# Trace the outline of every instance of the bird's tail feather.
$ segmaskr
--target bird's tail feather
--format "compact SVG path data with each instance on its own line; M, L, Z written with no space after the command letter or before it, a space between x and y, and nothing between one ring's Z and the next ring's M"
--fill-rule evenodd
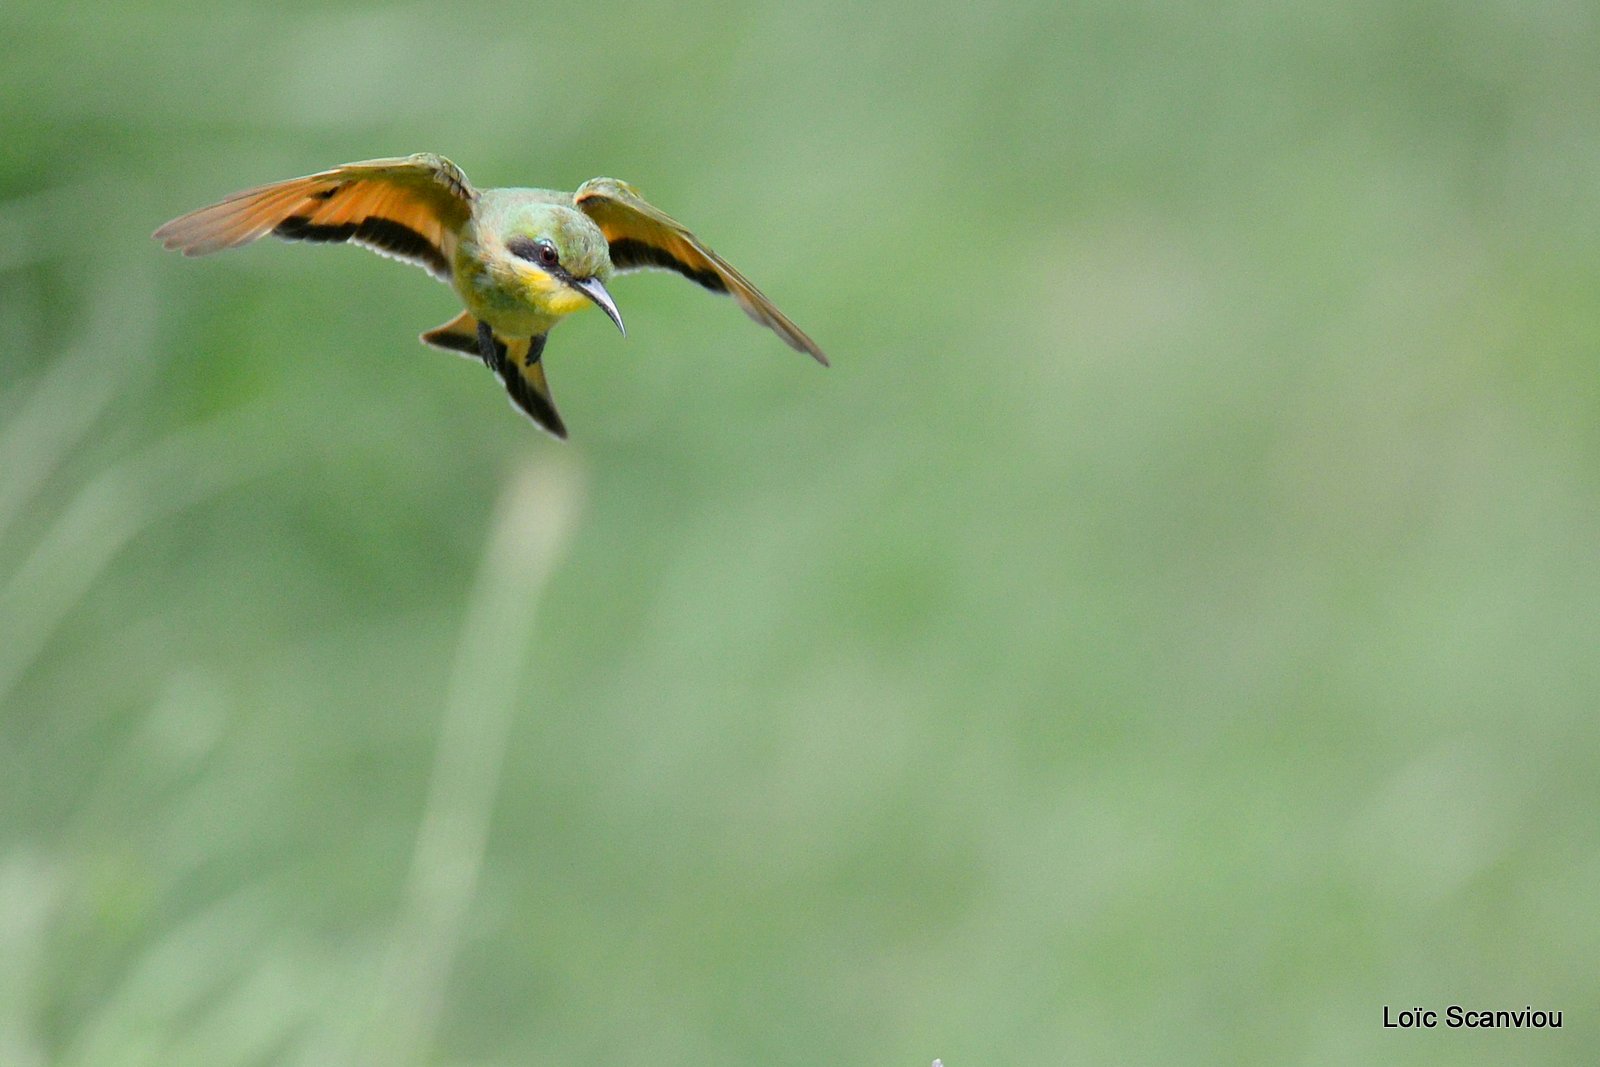
M421 335L420 339L426 344L481 360L494 372L504 385L514 406L555 437L565 440L567 431L553 401L541 360L545 337L506 338L483 327L471 313L464 311L452 320Z
M541 359L545 339L544 335L528 338L505 339L495 335L494 339L498 356L496 361L490 365L505 386L514 406L527 415L542 428L559 439L566 439L567 431L553 401Z

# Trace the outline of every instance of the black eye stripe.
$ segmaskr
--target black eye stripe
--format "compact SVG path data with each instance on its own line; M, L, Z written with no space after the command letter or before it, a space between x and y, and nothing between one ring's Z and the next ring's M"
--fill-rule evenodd
M551 268L559 266L559 255L552 244L546 240L535 240L522 235L509 240L506 245L508 251L520 258Z

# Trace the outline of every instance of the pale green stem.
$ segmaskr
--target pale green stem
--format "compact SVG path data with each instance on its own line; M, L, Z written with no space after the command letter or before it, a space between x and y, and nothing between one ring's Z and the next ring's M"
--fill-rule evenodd
M381 986L366 1061L377 1067L401 1067L422 1062L433 1042L450 975L480 876L508 733L518 708L518 688L532 638L538 599L577 517L581 476L569 461L550 460L513 473L504 490L470 598L450 678L434 766L387 971Z

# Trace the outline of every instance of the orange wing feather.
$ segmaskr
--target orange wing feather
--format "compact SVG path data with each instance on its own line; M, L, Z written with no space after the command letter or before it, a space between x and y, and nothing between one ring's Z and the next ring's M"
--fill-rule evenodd
M236 193L217 203L171 220L152 235L166 246L193 257L243 245L270 233L283 239L355 243L385 255L424 267L443 281L451 280L451 262L460 230L471 215L477 196L460 169L442 157L423 153L412 157L365 161Z
M712 291L730 294L751 318L776 332L786 343L827 367L828 361L820 347L741 274L674 219L649 204L628 184L612 178L596 178L585 183L575 194L575 205L593 219L608 240L613 265L620 271L654 268L673 270Z

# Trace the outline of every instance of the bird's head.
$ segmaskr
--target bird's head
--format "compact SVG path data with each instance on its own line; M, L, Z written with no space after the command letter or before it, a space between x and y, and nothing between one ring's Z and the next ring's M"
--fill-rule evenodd
M546 314L561 317L593 304L599 306L626 336L623 320L605 286L613 271L605 237L592 220L577 210L559 205L529 205L509 219L501 237L506 254L504 264L531 304Z

